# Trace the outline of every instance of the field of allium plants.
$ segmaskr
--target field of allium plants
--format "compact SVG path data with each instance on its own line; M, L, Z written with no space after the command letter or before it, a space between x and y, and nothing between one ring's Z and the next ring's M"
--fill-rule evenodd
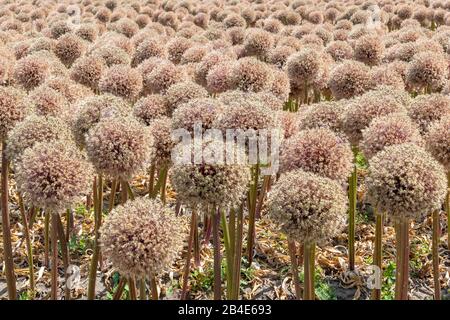
M390 300L450 299L449 175L450 167L450 0L62 0L0 0L0 94L1 200L0 299L37 300L59 299L146 300L333 300L337 299Z

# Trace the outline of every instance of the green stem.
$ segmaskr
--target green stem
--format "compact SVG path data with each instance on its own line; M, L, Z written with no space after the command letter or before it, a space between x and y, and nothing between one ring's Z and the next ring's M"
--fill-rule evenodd
M225 213L222 213L221 216L222 228L224 240L225 252L227 264L226 266L227 288L227 299L231 299L233 283L232 280L233 275L232 277L233 272L232 267L232 261L233 261L231 253L231 247L229 230L227 221Z
M400 239L399 246L400 252L397 252L399 259L399 264L397 267L399 271L398 277L396 280L398 283L396 295L396 300L408 300L408 294L409 272L409 254L410 250L409 235L409 221L406 219L401 219L399 222L399 230L400 234L399 241Z
M289 239L288 240L288 249L290 257L291 263L291 269L293 277L294 287L295 287L296 299L300 299L301 295L300 281L299 277L299 273L296 254L296 246L294 241ZM306 273L305 276L306 278Z
M183 276L183 280L181 296L181 300L186 300L187 293L188 289L189 279L190 269L191 253L193 245L195 228L197 228L197 214L195 210L192 210L191 222L189 238L188 239L188 248L186 254L186 259L184 272Z
M50 265L49 261L50 241L50 216L49 212L46 211L45 213L44 228L44 265L48 267Z
M375 211L376 221L375 239L374 252L373 259L374 265L378 267L381 273L375 275L379 275L380 279L376 279L376 283L381 283L382 271L382 247L383 225L383 213L377 214ZM371 295L372 300L381 300L381 289L376 287L372 290L372 297Z
M441 288L440 281L439 258L439 241L441 233L440 224L440 210L435 210L432 217L433 223L432 221L433 226L432 243L432 255L433 267L434 289L434 300L441 300Z
M304 246L304 285L303 300L315 300L314 278L315 262L315 243L305 243Z
M219 237L220 219L220 210L217 210L217 213L213 214L211 218L212 220L213 237L214 255L214 300L221 300L221 264L220 241Z
M30 233L27 215L25 211L25 208L22 197L19 193L19 204L20 212L24 228L24 234L26 242L28 260L29 276L29 283L30 287L29 292L31 300L35 298L35 284L34 271L33 254L33 250Z
M70 300L70 290L68 286L67 285L68 276L67 272L69 265L69 251L64 232L64 228L60 217L57 213L56 215L57 221L57 228L58 236L60 243L61 250L63 263L65 280L64 293L65 300Z
M254 248L255 242L255 227L256 211L257 193L258 189L259 171L259 164L256 164L253 168L253 183L250 190L249 195L249 223L247 241L247 246L248 262L251 266L253 259Z
M242 256L243 236L243 226L244 222L243 211L244 209L242 204L238 210L236 226L235 245L234 253L233 272L233 293L232 300L238 300L240 291L240 287L241 265Z
M354 167L353 171L349 179L349 207L348 238L348 242L349 250L348 248L349 257L348 255L349 265L349 269L353 271L355 268L355 220L357 200L357 172L356 163L355 163ZM356 162L356 151L355 154L355 161Z
M8 162L5 150L6 150L6 142L2 142L2 156L1 179L1 198L2 220L3 249L5 275L7 283L8 296L10 300L17 300L16 286L16 282L14 270L13 251L12 252L11 233L8 198L9 196L8 176L9 168L9 162Z

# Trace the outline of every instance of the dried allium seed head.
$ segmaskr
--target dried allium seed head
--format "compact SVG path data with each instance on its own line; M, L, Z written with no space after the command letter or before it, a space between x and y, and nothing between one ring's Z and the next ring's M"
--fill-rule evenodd
M148 96L143 97L136 102L133 107L133 115L139 120L148 126L154 119L167 116L171 113L170 112L167 102L167 99L163 96L158 94L146 95Z
M100 230L100 242L103 252L107 258L122 276L128 276L140 278L152 275L156 275L168 269L177 257L182 249L185 235L184 231L183 220L176 216L174 210L155 199L139 198L116 207L106 219Z
M193 99L200 98L205 98L208 96L208 92L201 86L193 82L189 81L182 82L176 83L169 87L167 91L165 96L167 101L167 105L171 113L180 105L189 101Z
M400 114L391 114L373 119L369 126L362 131L363 138L360 144L361 149L366 157L370 158L388 146L406 143L412 143L423 147L423 140L417 127L406 114L398 113Z
M450 113L437 121L431 124L427 133L425 137L426 145L427 150L445 167L448 172L450 169Z
M119 64L124 64L126 65L130 63L131 59L128 53L122 49L116 46L112 45L106 45L92 51L91 56L102 59L108 67Z
M153 57L165 58L166 54L164 44L160 42L160 39L147 39L140 43L137 47L133 57L132 64L135 66L147 59Z
M405 107L393 97L388 95L384 95L379 91L371 91L360 97L355 98L349 105L343 119L343 128L353 145L357 145L362 138L362 130L369 126L372 120L377 117L382 116L389 115L393 113L406 113Z
M271 50L268 55L268 61L276 66L281 69L285 66L287 60L292 54L296 52L297 51L293 48L289 46L281 45L283 46L278 46Z
M312 49L306 48L294 54L289 57L286 63L286 67L287 73L290 79L293 83L304 85L305 83L309 83L321 72L322 66L322 60L320 55L317 51Z
M184 38L180 37L177 37L173 38L168 42L166 48L167 46L168 57L170 61L176 64L180 63L182 57L186 50L190 48L193 44L191 40Z
M6 152L9 159L13 161L20 162L23 152L27 149L33 147L36 143L43 142L54 142L59 140L66 141L71 141L72 136L67 123L58 118L50 116L47 117L34 115L31 115L20 122L9 132Z
M184 80L185 76L182 69L178 67L171 62L166 60L162 60L156 65L150 73L143 73L144 81L144 91L150 93L160 93L162 94L166 92L168 88L175 84Z
M12 87L0 87L0 141L6 139L8 132L13 129L15 125L24 119L29 112L29 103L27 95L22 91Z
M66 98L62 94L55 90L51 88L44 86L40 86L35 89L29 94L30 100L32 102L34 111L37 115L46 116L52 116L61 118L65 118L68 114L69 108L69 104Z
M333 95L336 99L348 99L360 95L369 89L370 83L370 69L361 62L347 60L336 66L331 72L328 85Z
M141 124L136 120L130 117L115 117L102 120L91 129L90 129L86 137L86 147L87 155L97 171L111 177L116 177L127 180L140 171L146 168L153 156L153 139L148 128Z
M63 35L71 32L72 30L68 23L65 21L61 21L63 20L59 21L58 21L52 24L50 28L50 33L52 38L57 39Z
M371 70L371 87L375 88L378 86L385 85L394 87L401 90L405 90L405 84L402 75L390 64L385 64Z
M304 244L316 243L321 244L338 235L345 228L347 205L347 198L340 184L330 179L322 177L300 170L296 170L285 174L284 173L270 191L267 202L268 213L271 219L278 224L282 232L286 234L290 239L298 241Z
M232 82L234 87L240 90L245 91L250 91L257 92L262 91L268 89L270 85L272 80L270 70L266 64L260 61L253 57L248 57L237 60L232 68Z
M269 90L267 91L271 93L284 102L288 100L291 89L290 87L290 83L288 75L284 72L280 70L273 70L271 71L272 75L272 80L271 87L267 89Z
M213 94L218 94L232 89L233 85L232 78L232 67L229 62L222 62L211 68L208 73L206 79L206 87L209 92Z
M30 90L43 83L50 74L51 68L48 61L46 61L40 57L34 55L30 55L19 60L17 62L14 69L14 77L15 81L25 89Z
M440 208L445 198L447 181L444 169L430 154L420 147L413 144L402 144L387 147L372 158L370 162L370 173L366 180L369 196L378 208L380 212L386 212L395 218L400 219L410 218L416 219L435 210Z
M330 129L335 132L341 132L343 128L342 127L343 115L345 112L345 106L347 106L342 103L334 102L319 102L321 103L316 103L309 106L302 112L298 116L298 127L300 130L318 128L326 128Z
M34 147L26 149L23 154L21 162L17 164L16 179L18 188L28 204L57 214L68 208L72 207L76 203L81 200L82 196L88 194L92 173L91 167L80 155L79 151L72 145L67 143L67 141L47 142L36 143Z
M281 125L281 127L283 130L284 135L284 139L287 139L291 137L299 131L298 124L298 114L293 112L287 111L279 111L279 117Z
M84 56L78 59L73 65L70 71L70 75L71 79L94 90L98 90L98 85L102 74L106 66L105 62L101 59L95 56L91 55L92 56Z
M266 57L269 51L272 47L274 42L272 34L266 31L257 28L253 28L248 30L244 39L243 46L244 44L244 49L247 55L252 56L262 57Z
M48 77L42 86L54 89L63 95L67 99L69 103L73 103L79 100L92 95L94 93L90 89L69 79L69 78L58 76L53 77Z
M93 43L97 38L99 31L96 25L92 23L88 23L90 24L81 24L75 32L75 34L86 41Z
M433 94L429 95L422 95L417 97L413 99L408 109L408 114L411 118L419 127L422 134L426 133L430 124L440 119L444 116L450 114L450 97L442 94Z
M102 120L114 117L122 117L128 115L130 111L130 108L122 98L107 94L105 95L97 95L86 98L82 100L74 106L75 114L72 125L72 131L77 144L83 148L85 145L85 136L92 127Z
M341 41L337 40L339 41L334 41L328 44L326 48L326 52L330 54L333 58L334 60L338 62L338 61L347 60L352 58L354 54L353 47L352 49L351 45L344 41Z
M66 34L60 37L59 37L54 48L54 52L59 59L60 59L62 63L69 67L73 64L73 62L77 59L84 53L86 49L86 45L83 39L82 39L76 35L72 34Z
M300 169L310 172L344 183L349 176L353 167L353 154L349 143L343 138L327 128L318 128L316 129L309 129L301 131L285 141L281 148L280 165L280 171L285 172Z
M180 62L181 64L196 63L200 62L204 56L209 52L208 47L203 45L197 45L191 47L184 52L181 58Z
M167 164L171 159L171 153L176 144L172 137L172 119L164 116L158 118L151 121L149 125L149 130L153 136L154 146L154 162L161 165Z
M122 18L116 22L113 26L114 26L116 31L124 35L128 38L130 38L134 35L139 31L139 26L132 20L128 18Z
M213 128L213 124L217 117L224 107L222 103L218 100L210 98L203 98L201 99L194 99L186 103L181 105L174 111L172 120L173 128L174 130L179 129L184 129L193 132L195 123L201 123L203 130Z
M205 208L212 205L217 205L223 208L239 206L244 198L247 191L250 178L250 171L248 166L240 164L214 164L203 163L199 164L175 164L170 170L170 181L177 195L177 199L191 208L198 206Z
M99 88L101 92L106 93L110 93L117 96L130 100L134 99L138 96L141 91L143 86L143 82L141 74L137 70L130 67L126 65L114 65L106 70L103 74L99 82Z
M449 71L447 58L442 54L427 51L425 52L420 52L414 56L406 72L406 78L407 84L413 88L419 89L428 88L432 90L438 90L443 87L448 77Z

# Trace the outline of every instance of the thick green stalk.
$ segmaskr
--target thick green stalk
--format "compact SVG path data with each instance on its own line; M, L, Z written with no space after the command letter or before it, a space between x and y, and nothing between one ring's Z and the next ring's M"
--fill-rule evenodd
M113 300L120 300L126 284L126 279L125 277L121 277L118 284L117 288L113 296Z
M253 174L253 182L250 188L249 197L249 223L247 239L247 246L248 262L251 266L253 259L253 254L255 242L255 230L256 208L257 197L259 174L259 164L257 164L252 168Z
M44 228L44 265L48 267L50 265L49 261L50 243L50 216L49 212L46 211L45 213Z
M441 300L441 288L440 281L439 258L439 241L441 233L440 224L440 210L434 210L432 218L433 229L432 238L432 254L433 268L434 290L434 300Z
M95 299L96 277L99 257L100 251L99 239L100 235L99 233L99 229L101 225L102 218L103 198L103 178L99 173L98 180L98 189L94 189L94 207L95 225L94 236L95 234L94 244L94 248L90 267L88 285L88 300L92 300Z
M231 299L232 294L233 282L233 271L232 269L233 261L231 249L232 244L230 242L230 238L229 229L225 213L224 212L221 216L222 228L224 240L225 252L227 264L226 266L227 288L227 300Z
M304 285L303 300L315 300L314 278L315 268L315 243L305 243L304 246Z
M398 230L400 234L399 239L400 240L398 248L400 252L397 252L399 260L397 267L399 271L396 281L399 285L396 285L397 291L395 296L396 300L408 300L408 294L409 272L409 254L410 250L409 233L409 222L406 218L399 221Z
M220 210L217 210L217 213L212 215L212 226L214 254L214 300L221 300L221 264L220 241L219 235L220 221Z
M237 213L236 231L235 238L235 243L233 267L233 295L231 298L232 300L236 300L239 298L240 288L241 264L242 257L243 235L243 226L244 222L243 211L243 205L241 205Z
M69 250L64 232L64 227L62 223L61 219L59 215L56 215L57 221L57 226L58 238L60 242L60 246L61 250L64 269L65 282L64 291L65 300L70 300L70 289L67 285L68 276L67 272L69 265L70 256L69 254Z
M301 291L299 275L296 253L296 246L294 241L289 239L288 240L288 249L290 257L291 263L291 268L293 279L295 290L296 295L296 299L300 299L301 295Z
M191 253L193 245L195 229L198 228L197 225L197 214L195 210L192 210L191 221L190 232L188 240L188 248L186 254L186 258L185 267L183 275L183 280L181 296L181 300L186 300L187 293L188 289L189 279L190 269Z
M377 214L375 211L376 221L375 240L373 260L374 265L378 267L380 271L379 278L376 282L381 282L382 272L382 247L383 225L383 213ZM374 288L372 292L371 299L374 300L381 300L381 288Z
M349 269L353 271L355 267L355 220L357 200L357 171L356 164L355 162L354 168L351 175L349 179L349 204L348 239L348 246L349 246L348 250L349 256L348 255L349 265ZM356 156L354 160L356 161Z
M22 197L19 193L19 207L24 229L24 234L26 242L28 260L29 276L29 287L30 285L29 294L31 299L34 299L35 295L35 282L34 271L33 254L33 250L30 233L27 215L25 211L25 208Z
M10 300L17 300L16 281L14 271L14 265L12 248L11 237L11 232L9 212L9 206L8 202L9 192L8 182L9 162L8 162L5 150L6 150L6 142L2 142L2 157L1 180L1 198L2 220L3 249L4 253L4 261L5 275L7 283L8 296Z
M51 216L51 251L52 255L51 274L51 300L57 300L58 278L58 245L57 241L58 237L58 231L57 213L49 213Z

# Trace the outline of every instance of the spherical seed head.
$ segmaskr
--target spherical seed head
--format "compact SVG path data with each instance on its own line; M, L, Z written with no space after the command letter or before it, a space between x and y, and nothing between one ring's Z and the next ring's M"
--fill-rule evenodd
M272 64L281 69L285 66L287 60L296 50L293 48L289 46L282 45L276 47L271 50L270 51L268 55L268 61Z
M57 39L63 35L67 33L69 33L73 30L71 28L66 21L58 21L54 23L53 23L50 28L50 33L52 38Z
M13 161L19 162L24 151L29 148L33 147L36 143L43 142L48 142L60 140L67 141L71 141L72 136L68 126L64 121L58 118L50 116L45 117L36 115L30 115L21 122L20 122L9 132L8 136L6 153L9 159Z
M362 130L369 126L372 120L377 117L382 116L389 115L393 113L406 113L406 110L402 104L397 101L394 97L383 95L378 91L373 91L363 95L363 96L356 98L350 103L347 110L344 115L343 122L343 127L345 132L348 136L353 145L357 145L362 138Z
M197 45L191 47L184 52L181 58L180 63L182 64L197 63L201 61L204 56L208 53L208 47L207 47L203 45Z
M154 119L161 117L170 115L170 111L167 103L167 99L163 96L158 94L146 95L148 96L143 97L136 102L133 107L133 115L139 120L148 126Z
M246 54L250 56L266 57L269 51L272 47L274 42L273 37L271 33L257 28L253 28L248 30L244 39L243 43Z
M124 35L128 38L130 38L134 35L139 31L139 26L132 20L128 18L121 18L120 20L116 22L113 26L114 26L116 31Z
M125 65L114 65L106 70L103 74L99 82L99 88L101 92L106 93L110 93L128 100L132 100L136 98L142 90L143 84L142 76L137 70Z
M426 144L426 148L446 169L448 172L450 169L450 138L450 113L437 121L431 124L428 132L425 137Z
M255 95L249 95L236 91L234 92L222 94L219 100L225 104L226 106L218 116L213 127L225 130L228 129L240 129L244 130L251 129L257 130L266 129L273 129L279 127L279 122L277 116L271 108L262 102L261 98L255 100Z
M156 65L150 73L144 73L144 91L152 93L165 93L169 87L176 83L183 81L185 78L185 76L182 69L177 67L171 62L166 60L162 60L158 65Z
M387 147L372 158L370 162L370 173L366 180L369 196L374 202L380 212L386 212L390 214L395 218L402 219L409 218L416 219L425 214L428 214L435 210L440 208L446 194L446 187L447 183L444 168L427 152L422 148L413 144L401 144Z
M75 34L86 41L93 42L96 40L98 35L99 31L96 25L91 23L87 24L81 24L75 32Z
M353 57L354 53L353 48L347 42L337 40L339 41L334 41L328 44L326 48L326 52L330 54L332 56L335 61L341 61L345 60L350 59Z
M418 125L420 129L422 134L426 133L430 124L440 119L444 116L450 114L450 97L446 95L435 93L437 94L423 95L419 96L413 99L408 109L408 114L414 122Z
M369 89L370 83L370 69L361 62L347 60L336 66L331 72L328 85L333 95L336 99L348 99L360 95Z
M35 39L28 49L28 54L35 52L43 50L52 51L54 50L55 44L55 40L50 38L44 37L40 37L36 39Z
M23 58L17 61L14 70L14 77L15 81L25 89L30 90L34 88L43 83L48 76L49 76L51 71L48 62L44 60L40 57L34 55L30 55Z
M172 133L172 119L164 116L158 118L151 121L149 125L149 130L153 138L154 144L154 162L162 165L167 164L171 159L171 153L176 144L172 139L171 135Z
M17 186L27 203L39 208L57 213L71 207L80 200L82 196L88 194L92 171L90 166L80 155L78 150L73 146L64 141L39 142L24 151L21 162L18 162L16 176Z
M269 192L266 206L271 219L278 224L282 232L286 234L290 239L298 241L304 244L316 243L321 244L338 235L342 231L345 226L347 206L347 198L340 184L330 179L300 170L297 170L283 174Z
M69 102L69 103L73 103L79 100L92 95L94 93L90 89L84 86L73 81L68 78L60 76L54 76L56 77L50 76L52 77L47 78L42 86L53 89L57 91L63 95Z
M130 111L130 108L122 98L107 94L105 95L98 95L85 98L75 105L75 116L72 125L72 129L75 140L79 146L84 147L85 145L85 137L89 130L101 121L113 117L120 117L128 115Z
M298 115L299 114L288 111L279 111L278 113L279 120L280 118L281 128L283 129L284 139L287 139L291 137L299 131L298 124Z
M233 65L231 74L233 86L238 89L244 91L251 91L256 92L268 89L271 83L271 76L270 71L267 65L253 57L246 57L241 59L240 59Z
M406 83L413 88L420 89L428 87L433 90L438 90L443 87L449 74L448 63L447 59L443 54L428 51L424 52L420 52L415 55L406 71Z
M167 46L168 57L170 61L176 64L180 63L182 57L186 50L190 48L193 44L191 40L185 38L179 37L175 37L168 42L166 48Z
M203 131L213 127L213 123L216 119L219 112L221 112L224 107L222 103L219 100L210 98L202 98L200 99L193 99L186 103L182 104L176 109L174 110L172 119L173 129L184 129L193 132L195 123L201 123Z
M54 52L56 55L65 65L70 67L76 59L77 59L86 51L86 46L84 40L76 35L72 34L66 34L58 38L54 50Z
M118 177L127 180L147 166L153 156L153 140L148 128L141 124L136 120L129 117L115 117L102 120L90 130L86 137L86 147L87 155L97 171L111 177Z
M212 51L204 56L200 62L196 65L194 78L196 82L206 87L206 79L207 75L211 68L224 61L231 63L231 58L226 55L224 55L218 51Z
M152 57L156 57L165 58L166 52L163 42L162 44L159 39L152 39L147 39L140 43L135 52L133 57L132 64L136 66L145 60Z
M177 199L191 208L198 206L205 208L212 205L218 205L223 208L239 206L246 194L250 177L250 171L247 166L240 164L227 164L223 165L215 164L205 164L175 164L169 171L171 183L177 195Z
M193 82L189 81L181 82L176 83L169 87L167 91L165 96L167 101L167 105L171 112L175 109L182 104L187 102L193 99L200 98L205 98L208 96L208 92L201 86Z
M70 76L73 80L94 90L98 90L98 84L100 80L102 74L106 66L105 62L101 59L95 56L83 56L76 61L73 65L70 71Z
M330 102L319 102L321 103L316 103L309 106L298 116L298 127L300 130L318 128L328 128L335 132L340 132L344 129L342 127L343 115L346 109L344 103Z
M6 139L8 132L18 123L22 121L29 112L29 102L26 93L18 89L11 87L0 87L0 141Z
M208 73L206 79L206 87L209 92L215 94L221 93L232 89L233 84L232 80L232 67L229 62L222 62L211 68Z
M394 87L401 90L405 90L405 84L402 76L391 64L387 64L378 67L371 70L371 87L375 88L376 87L381 85L385 85Z
M182 249L185 235L182 218L177 217L171 208L162 204L158 199L139 198L116 207L106 219L100 230L100 242L103 253L122 276L130 276L139 278L159 274L170 267Z
M91 56L102 59L108 67L119 64L129 64L131 60L130 56L127 52L120 48L116 46L112 45L106 45L92 51Z
M47 116L51 116L63 118L68 115L69 108L69 104L66 98L62 94L55 90L51 88L44 86L40 86L35 89L29 94L30 100L34 107L34 112L38 115Z
M291 82L298 84L304 84L313 80L317 76L320 71L322 67L322 63L320 55L317 51L312 49L307 48L302 50L295 54L291 55L288 59L286 63L286 70Z
M318 128L316 129L309 129L301 131L285 141L281 148L280 165L281 172L285 172L300 169L310 172L344 183L349 176L353 167L353 154L349 143L340 136L326 128Z
M368 127L362 131L363 138L360 144L361 149L366 157L370 158L388 146L406 143L410 143L423 146L423 140L417 127L406 114L398 113L400 114L391 114L373 119Z

